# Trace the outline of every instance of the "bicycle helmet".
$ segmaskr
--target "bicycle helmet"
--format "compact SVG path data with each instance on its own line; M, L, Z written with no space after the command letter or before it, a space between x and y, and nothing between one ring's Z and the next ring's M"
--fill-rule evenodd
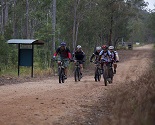
M109 50L113 50L114 48L114 46L109 46Z
M66 46L66 43L65 42L61 42L60 46Z
M108 46L104 45L103 44L102 49L107 49L107 47Z
M81 49L82 48L80 44L79 46L78 44L77 49Z
M96 46L96 51L98 51L102 49L99 45L97 48Z

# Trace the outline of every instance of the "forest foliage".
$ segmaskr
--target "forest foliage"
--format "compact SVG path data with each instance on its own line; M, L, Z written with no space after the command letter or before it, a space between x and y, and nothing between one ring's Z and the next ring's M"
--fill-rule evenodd
M70 48L72 52L79 43L82 46L88 58L94 50L94 47L104 44L117 46L117 44L123 40L126 42L138 42L142 43L153 42L155 39L155 11L148 11L146 8L148 3L144 2L144 0L56 0L32 0L34 1L26 0L1 0L0 5L0 57L0 72L12 68L16 68L17 64L17 54L18 50L16 45L9 45L5 42L10 39L39 39L45 42L44 46L35 46L35 61L37 62L37 66L44 69L49 68L52 54L59 45L61 41L66 41L69 48ZM56 6L53 5L55 1Z

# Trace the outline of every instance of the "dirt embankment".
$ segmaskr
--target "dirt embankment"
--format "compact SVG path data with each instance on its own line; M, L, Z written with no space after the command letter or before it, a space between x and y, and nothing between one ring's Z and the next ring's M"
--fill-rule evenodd
M10 85L0 86L0 115L1 113L0 121L0 125L44 125L77 124L75 125L84 124L90 124L99 125L100 123L96 121L96 118L100 116L100 109L96 105L100 103L100 100L107 102L112 102L108 97L111 90L115 90L116 88L120 87L126 82L134 81L138 79L149 67L152 61L151 55L152 55L151 45L146 45L148 46L140 47L132 51L130 50L119 51L120 58L120 62L118 65L117 73L114 77L114 82L106 87L104 86L103 81L99 82L94 82L94 79L92 75L85 75L80 82L75 83L73 78L68 78L64 84L58 84L58 80L57 77L52 78L47 80L43 80L35 82L27 82L20 84L14 84ZM111 111L108 107L107 103L102 107L102 119L104 115L109 115ZM90 118L89 115L95 116ZM5 84L5 82L2 83Z

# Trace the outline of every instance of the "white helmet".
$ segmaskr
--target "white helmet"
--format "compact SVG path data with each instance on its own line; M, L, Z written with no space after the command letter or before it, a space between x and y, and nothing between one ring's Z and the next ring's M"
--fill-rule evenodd
M97 48L96 46L96 51L98 51L102 49L99 45Z
M82 48L79 44L77 47L77 49L81 49Z
M109 50L113 50L114 48L114 46L109 46Z

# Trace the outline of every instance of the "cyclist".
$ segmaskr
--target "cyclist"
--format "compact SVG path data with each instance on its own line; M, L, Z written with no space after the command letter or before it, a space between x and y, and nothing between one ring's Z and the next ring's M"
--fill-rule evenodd
M111 56L112 58L111 53L110 51L109 51L107 46L105 45L103 45L102 48L101 52L99 54L99 61L103 62L103 61L107 62L111 62L111 58L112 60Z
M112 57L111 59L112 56L110 51L109 51L107 46L105 45L103 45L102 48L101 52L99 54L99 61L101 61L101 67L103 70L103 62L106 62L111 63Z
M94 52L90 58L90 62L92 62L92 60L95 56L95 61L98 61L99 59L99 53L100 53L102 49L99 45L97 48L96 46L96 51Z
M95 65L98 66L99 66L100 70L101 68L99 61L99 53L100 53L102 49L101 46L96 47L96 50L95 51L90 58L90 62L94 62L92 61L94 57L95 61L94 59L95 62ZM102 71L101 69L100 72L102 75ZM95 79L96 82L96 76L94 77ZM96 71L96 66L95 68L95 73Z
M112 61L114 68L114 74L116 74L117 62L119 62L119 59L117 51L114 51L114 46L109 46L109 49L111 53L113 61L112 59Z
M82 77L83 66L83 62L85 62L85 54L82 49L81 45L78 45L76 48L75 52L73 54L73 61L74 59L76 64L77 59L79 61L80 65L80 73Z
M59 46L53 56L53 59L55 59L57 55L59 55L58 60L58 66L60 64L62 60L64 60L65 74L65 79L67 79L67 71L68 73L67 68L69 64L69 60L71 59L71 54L69 48L67 47L65 42L61 42L60 46Z

